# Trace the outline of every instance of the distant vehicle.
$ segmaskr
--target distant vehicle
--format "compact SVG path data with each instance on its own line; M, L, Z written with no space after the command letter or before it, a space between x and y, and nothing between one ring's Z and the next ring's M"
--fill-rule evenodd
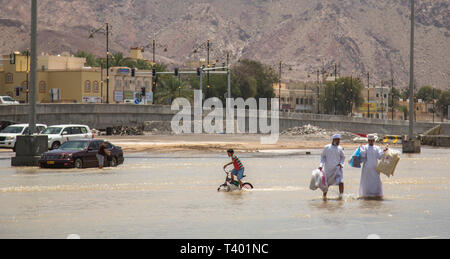
M29 124L18 124L14 125L11 125L7 127L0 132L0 147L5 148L10 148L15 149L15 145L17 140L17 136L22 135L28 135L30 131L29 130ZM42 124L38 124L36 125L37 131L37 133L41 133L43 131L47 128L47 125Z
M54 168L52 167L61 168L91 168L98 167L98 161L96 156L101 144L105 141L101 140L77 140L75 141L68 141L61 145L59 149L54 150L44 153L39 160L39 166L42 168ZM111 152L111 156L107 159L105 159L105 167L116 167L124 162L123 152L121 148L112 144L107 141L107 149Z
M20 103L12 98L13 97L7 96L0 96L0 105L15 105L20 104Z
M40 134L48 136L48 147L50 150L57 149L63 144L68 141L79 140L83 140L94 139L94 133L92 133L89 127L85 125L55 125L48 128Z
M135 100L131 99L127 99L123 101L125 102L123 103L128 104L135 104Z

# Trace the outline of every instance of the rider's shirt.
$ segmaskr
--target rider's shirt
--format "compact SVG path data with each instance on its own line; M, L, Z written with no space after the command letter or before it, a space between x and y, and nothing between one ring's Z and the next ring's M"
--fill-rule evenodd
M244 169L244 167L239 158L235 155L232 156L232 161L235 169L238 171L242 169L243 167Z

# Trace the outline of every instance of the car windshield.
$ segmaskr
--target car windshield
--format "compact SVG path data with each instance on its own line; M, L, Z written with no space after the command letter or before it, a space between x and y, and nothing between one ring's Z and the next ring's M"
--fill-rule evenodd
M62 150L84 150L87 148L88 144L88 142L84 141L70 141L65 143L59 148Z
M1 131L1 133L13 133L18 134L22 133L22 132L24 128L25 127L10 126L6 128Z
M10 102L14 102L15 100L10 97L3 97L3 100L6 101Z
M62 128L51 127L47 128L44 132L43 130L42 134L60 134L60 133L62 130Z

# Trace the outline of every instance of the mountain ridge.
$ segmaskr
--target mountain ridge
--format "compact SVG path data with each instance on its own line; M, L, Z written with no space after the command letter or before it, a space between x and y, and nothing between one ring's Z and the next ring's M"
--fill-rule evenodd
M88 39L90 29L97 28L107 21L112 25L111 50L127 53L130 47L143 46L150 44L155 34L158 42L167 45L168 52L157 49L158 60L171 61L179 64L189 61L206 58L206 49L201 49L195 54L194 49L209 39L212 43L211 60L219 59L220 65L224 60L226 51L230 51L232 63L244 58L255 59L275 67L281 59L284 65L283 80L307 80L309 75L315 80L315 70L324 68L331 73L335 63L339 63L339 75L360 76L370 72L371 82L379 85L381 81L394 78L396 86L407 87L409 80L409 0L370 1L366 0L336 0L320 1L292 0L230 0L225 2L218 0L168 0L164 1L146 0L58 0L41 0L39 4L39 52L58 54L65 51L85 50L105 56L105 37L97 34L93 40ZM418 86L431 85L444 89L450 89L450 4L444 0L421 0L416 6L416 77ZM6 54L12 51L26 49L29 43L30 1L20 0L12 1L0 0L0 33L4 36L0 44L0 52ZM144 58L151 59L151 51L146 50Z

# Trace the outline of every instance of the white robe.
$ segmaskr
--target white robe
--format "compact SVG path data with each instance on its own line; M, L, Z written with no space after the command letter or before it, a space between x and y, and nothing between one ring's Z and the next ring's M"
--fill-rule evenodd
M384 150L376 146L365 145L361 149L361 160L363 164L360 186L360 194L359 192L361 198L372 197L383 197L382 181L381 183L380 173L376 172L376 168L378 164L378 160L380 160L384 153Z
M345 159L345 155L343 151L342 147L329 144L324 149L321 156L321 160L320 167L322 167L326 175L327 179L328 186L337 185L343 183L343 170Z

